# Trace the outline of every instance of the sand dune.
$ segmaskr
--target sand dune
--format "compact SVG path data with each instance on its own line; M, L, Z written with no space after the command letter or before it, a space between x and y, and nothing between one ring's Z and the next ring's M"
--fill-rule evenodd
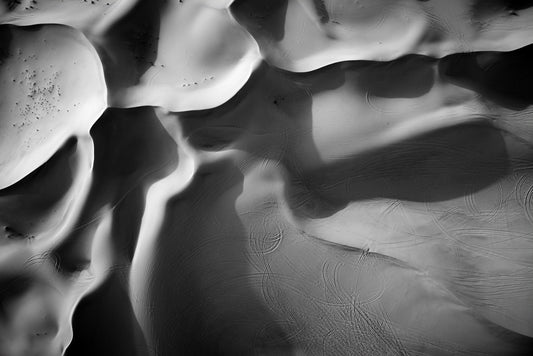
M458 52L485 51L508 51L531 44L531 38L533 10L526 6L515 6L511 0L506 7L505 1L495 1L485 4L481 1L445 0L420 1L416 0L383 0L375 1L355 0L278 0L266 2L259 0L243 0L232 3L232 13L256 38L267 61L283 69L299 72L311 71L333 63L349 60L373 60L386 61L408 54L420 54L439 57Z
M187 111L219 106L233 96L243 86L259 63L261 59L257 45L251 36L236 23L225 8L212 7L209 2L187 1L183 2L173 1L140 1L124 18L113 25L103 35L95 36L94 40L103 56L107 79L111 88L110 105L116 107L131 107L148 105L162 107L172 111Z
M533 259L533 80L532 1L484 1L212 0L64 1L0 1L0 206L0 355L528 355L533 349Z
M0 146L2 153L0 164L0 187L4 188L18 181L44 163L66 140L69 136L86 134L90 128L106 107L106 89L103 76L102 66L93 47L80 33L68 27L53 25L30 27L16 27L8 25L1 28L2 63L0 80L3 97L0 109L1 117Z
M92 32L99 32L104 30L112 23L122 16L136 4L139 0L26 0L3 0L0 4L0 24L11 24L19 26L25 26L41 24L61 24L71 26L83 31Z

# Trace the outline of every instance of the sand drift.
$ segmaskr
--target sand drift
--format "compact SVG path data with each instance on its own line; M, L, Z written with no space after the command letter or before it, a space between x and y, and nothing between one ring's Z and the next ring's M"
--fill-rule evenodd
M0 356L114 355L530 355L533 349L533 0L0 0Z

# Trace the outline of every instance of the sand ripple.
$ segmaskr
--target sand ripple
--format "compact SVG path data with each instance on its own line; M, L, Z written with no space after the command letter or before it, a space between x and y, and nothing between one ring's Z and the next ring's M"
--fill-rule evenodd
M0 355L286 355L527 355L533 348L533 287L533 71L533 3L528 1L432 0L272 0L4 1L0 2L0 310Z

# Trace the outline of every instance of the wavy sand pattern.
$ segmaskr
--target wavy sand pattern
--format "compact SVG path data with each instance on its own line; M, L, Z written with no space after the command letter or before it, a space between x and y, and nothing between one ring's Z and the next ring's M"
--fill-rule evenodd
M531 0L1 0L0 11L0 356L71 355L527 355L533 352L533 12Z

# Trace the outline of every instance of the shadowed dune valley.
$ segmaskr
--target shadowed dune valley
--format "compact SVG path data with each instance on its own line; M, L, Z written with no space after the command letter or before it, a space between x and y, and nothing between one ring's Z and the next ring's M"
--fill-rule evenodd
M533 0L0 0L0 356L533 356Z

